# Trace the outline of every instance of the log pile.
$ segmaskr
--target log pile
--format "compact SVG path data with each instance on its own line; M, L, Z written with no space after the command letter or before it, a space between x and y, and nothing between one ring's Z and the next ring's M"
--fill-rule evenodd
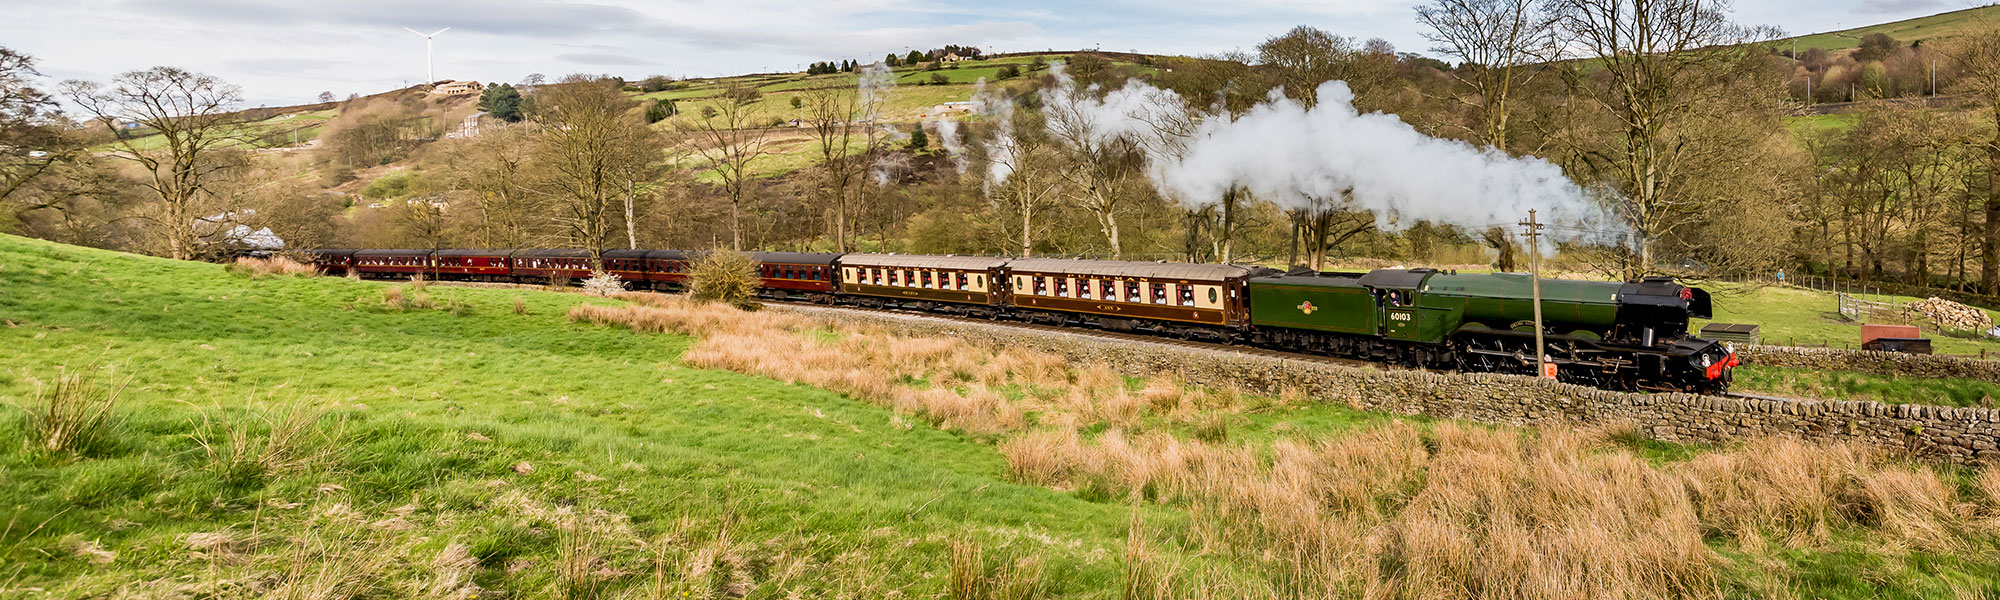
M1983 310L1959 303L1934 297L1909 304L1906 310L1913 316L1932 322L1942 328L1950 330L1986 332L1993 329L1995 325L1993 318Z

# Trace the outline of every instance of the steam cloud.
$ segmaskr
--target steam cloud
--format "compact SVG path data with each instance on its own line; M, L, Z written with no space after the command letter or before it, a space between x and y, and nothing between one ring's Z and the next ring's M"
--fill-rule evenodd
M1121 140L1135 141L1147 156L1147 177L1162 195L1192 207L1216 204L1233 188L1286 208L1341 208L1371 211L1382 231L1398 231L1422 221L1477 230L1521 220L1534 208L1545 223L1571 226L1549 230L1554 241L1576 241L1595 234L1626 231L1626 227L1555 165L1539 158L1514 156L1462 142L1424 135L1392 114L1358 112L1352 105L1353 94L1345 82L1331 80L1318 88L1319 104L1310 108L1277 92L1244 114L1201 117L1190 113L1180 95L1133 80L1099 98L1064 75L1058 64L1052 68L1057 84L1041 91L1046 127L1084 133L1081 142L1096 145ZM1011 123L1000 120L988 154L1010 157ZM987 174L989 186L1003 184L1011 172L997 160ZM981 114L997 116L1012 109L981 106Z

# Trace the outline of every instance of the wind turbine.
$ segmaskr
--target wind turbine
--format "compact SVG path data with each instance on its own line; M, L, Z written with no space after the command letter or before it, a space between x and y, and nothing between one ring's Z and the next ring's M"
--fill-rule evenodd
M427 34L405 27L405 30L423 37L426 39L426 83L432 83L436 81L432 71L434 60L432 55L433 51L433 37L450 29L450 27L444 28L432 33Z

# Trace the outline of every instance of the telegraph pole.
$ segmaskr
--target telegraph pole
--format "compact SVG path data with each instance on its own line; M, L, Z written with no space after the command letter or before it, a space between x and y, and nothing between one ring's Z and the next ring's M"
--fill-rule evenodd
M1537 221L1536 209L1530 209L1528 219L1518 224L1524 227L1531 253L1531 278L1534 325L1534 345L1536 372L1537 377L1545 376L1544 330L1543 325L1542 299L1539 278L1539 249L1538 238L1544 226Z

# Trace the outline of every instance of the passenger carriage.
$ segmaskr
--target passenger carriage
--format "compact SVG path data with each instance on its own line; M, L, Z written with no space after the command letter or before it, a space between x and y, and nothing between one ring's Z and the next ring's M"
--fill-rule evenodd
M1229 334L1219 329L1247 325L1248 313L1244 290L1248 278L1276 271L1260 267L1090 260L1042 259L1016 259L1007 263L1012 306L1038 311L1029 320L1052 322L1081 321L1109 329L1159 331L1185 337L1229 339Z
M1005 273L1008 262L1006 258L883 254L846 254L839 258L839 287L845 300L858 305L926 310L990 317L998 313L1005 300Z
M353 258L357 250L353 249L312 249L305 251L311 260L313 266L323 274L330 275L345 275L353 265Z
M436 251L432 257L434 274L440 277L447 277L456 279L487 280L501 279L511 275L510 255L515 251L503 249L449 249Z
M425 249L368 249L356 251L353 256L353 268L365 277L389 278L430 273L433 251Z
M678 250L658 250L627 249L604 251L604 268L635 288L663 289L680 289L684 287L691 269L690 253Z
M764 295L776 298L806 298L828 302L832 302L832 293L836 291L835 282L835 262L843 255L830 253L770 252L751 252L750 257L759 263L760 287Z
M512 275L516 280L527 279L553 282L559 279L577 281L589 278L592 274L592 260L588 251L579 249L535 249L531 250L516 250L510 257L512 265Z

